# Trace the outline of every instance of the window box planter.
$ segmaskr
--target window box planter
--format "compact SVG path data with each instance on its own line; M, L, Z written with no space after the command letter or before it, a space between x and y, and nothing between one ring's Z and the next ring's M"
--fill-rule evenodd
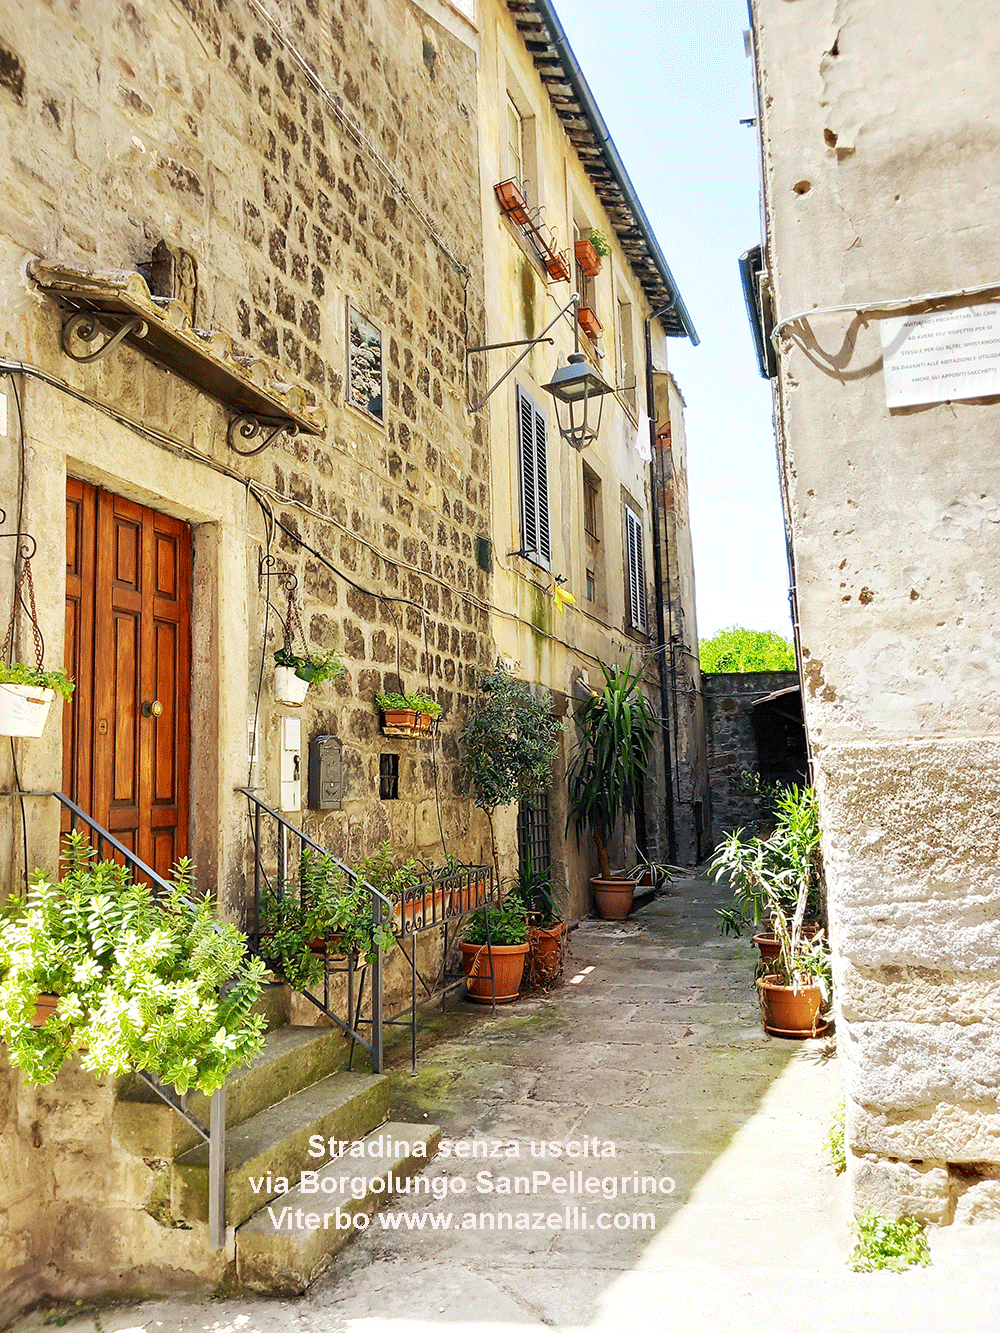
M602 262L590 238L580 238L575 241L574 246L575 257L585 275L589 277L596 276L601 272Z
M570 266L564 251L551 251L545 261L546 270L550 278L556 281L569 281L571 277Z
M3 682L0 686L0 735L37 738L41 736L55 694L54 690L34 686Z
M382 713L383 721L383 730L388 734L392 734L398 729L404 729L408 732L413 730L417 727L419 714L414 709L383 709Z
M514 223L520 226L528 226L531 221L525 196L518 182L512 179L500 183L495 186L495 191L502 210Z
M596 340L603 333L603 327L596 314L591 308L582 305L578 310L578 321L581 328L592 340Z

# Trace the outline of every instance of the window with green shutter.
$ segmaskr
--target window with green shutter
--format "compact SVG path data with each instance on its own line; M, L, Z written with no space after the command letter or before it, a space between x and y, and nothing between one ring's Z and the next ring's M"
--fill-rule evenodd
M546 418L537 405L519 386L517 395L522 529L522 550L531 559L548 570L551 566L551 540L548 489L548 475L546 437Z
M625 540L627 596L629 627L644 634L648 630L642 520L630 507L625 505Z

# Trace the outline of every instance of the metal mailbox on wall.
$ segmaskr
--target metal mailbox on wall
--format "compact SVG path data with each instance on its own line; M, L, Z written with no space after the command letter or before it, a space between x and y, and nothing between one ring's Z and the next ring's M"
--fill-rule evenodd
M322 735L311 739L309 743L308 798L309 808L316 810L342 809L344 785L342 743L336 736Z

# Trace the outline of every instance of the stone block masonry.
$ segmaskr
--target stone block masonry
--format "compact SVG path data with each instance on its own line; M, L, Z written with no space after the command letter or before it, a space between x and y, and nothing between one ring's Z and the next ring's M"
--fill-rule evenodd
M796 672L705 673L701 679L705 708L712 815L712 835L715 843L738 826L754 831L758 815L753 798L739 787L742 772L757 773L758 755L751 719L752 701L798 683Z

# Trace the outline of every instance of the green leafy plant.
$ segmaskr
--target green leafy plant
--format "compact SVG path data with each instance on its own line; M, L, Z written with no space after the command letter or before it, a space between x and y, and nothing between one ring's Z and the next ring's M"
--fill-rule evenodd
M900 1272L912 1266L928 1266L931 1262L925 1223L913 1217L888 1218L869 1212L861 1212L853 1221L850 1229L856 1243L848 1261L854 1272L871 1272L881 1270Z
M294 670L296 676L312 684L318 684L330 679L338 678L344 674L345 668L343 661L335 651L319 654L299 655L284 647L277 650L274 655L276 665Z
M743 770L734 784L737 791L752 798L758 819L771 825L777 817L777 804L781 796L787 789L787 784L776 782L769 782L757 772Z
M846 1108L843 1102L834 1111L825 1141L825 1145L832 1168L837 1175L843 1174L846 1170L845 1116Z
M499 861L493 824L493 814L496 809L549 789L552 782L552 762L558 747L558 737L562 724L552 711L551 695L546 691L534 694L528 685L499 669L477 673L478 696L460 738L463 750L462 767L467 789L471 791L475 804L487 814L490 825L495 870L499 879Z
M550 927L563 918L563 908L552 885L552 864L534 869L529 849L519 869L519 873L505 901L518 904L519 908L536 926Z
M700 642L699 651L701 670L707 673L774 671L793 671L796 667L794 644L773 630L753 630L738 626L731 626Z
M65 875L55 883L42 871L35 871L26 896L11 898L0 910L0 1036L7 1044L9 1059L36 1084L50 1083L66 1059L79 1050L83 1067L97 1074L117 1075L135 1068L148 1071L183 1092L193 1087L208 1093L221 1086L232 1069L250 1062L263 1046L264 1018L250 1013L260 991L264 964L247 958L247 940L237 929L218 920L211 900L190 901L192 863L181 860L172 874L170 895L157 900L146 882L132 882L126 866L96 860L96 853L81 835L73 833L64 842ZM39 1028L32 1021L38 994L58 994L58 1007Z
M578 840L585 828L592 832L603 880L612 878L607 847L621 817L634 818L648 771L653 727L660 721L641 688L646 659L633 668L631 656L623 668L600 663L606 685L577 709L578 748L569 772L569 798Z
M15 684L53 690L65 700L69 701L76 685L63 669L46 671L28 667L20 663L8 664L0 662L0 683Z
M399 901L420 884L421 875L415 861L411 858L398 865L396 856L389 842L383 842L374 854L358 862L355 868L356 876L391 900Z
M392 948L394 938L385 926L373 924L372 897L361 881L361 867L354 882L332 856L306 848L300 855L298 885L284 885L281 893L270 889L263 897L261 907L261 950L272 969L296 990L305 990L322 980L324 963L322 957L313 947L318 940L331 941L335 952L363 954L370 960L379 948Z
M472 914L463 936L464 942L476 945L520 945L528 941L529 927L522 903L516 895L509 895L500 906L481 908Z
M727 875L733 887L737 907L717 912L722 933L739 935L746 925L767 922L779 943L779 956L768 968L781 984L794 987L818 984L826 1000L830 987L829 951L822 930L812 933L803 930L807 909L822 916L819 808L814 789L791 786L776 800L777 826L769 839L745 838L740 828L718 845L710 868L716 881Z
M589 239L599 257L603 259L609 257L611 253L611 245L608 239L603 232L595 228L591 230Z
M420 693L406 694L378 691L375 696L376 705L383 711L390 710L409 710L424 713L433 718L438 716L441 712L441 706L429 696Z

